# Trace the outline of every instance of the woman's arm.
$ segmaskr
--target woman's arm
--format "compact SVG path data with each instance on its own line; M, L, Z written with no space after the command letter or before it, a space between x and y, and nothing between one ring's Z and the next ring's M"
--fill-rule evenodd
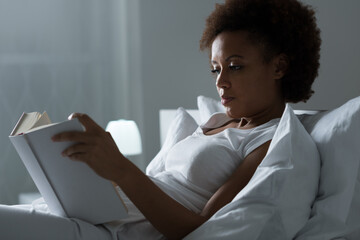
M207 220L207 218L189 210L166 194L141 171L129 161L126 162L127 167L125 167L126 171L121 173L115 181L136 206L151 223L156 229L170 239L180 239L190 233Z
M160 232L170 239L175 239L182 238L198 227L214 214L218 210L233 199L236 194L245 186L250 179L258 165L265 155L268 147L268 142L252 152L242 163L230 178L213 196L208 202L200 215L189 210L170 197L159 188L140 170L120 153L110 134L107 133L91 119L87 115L81 114L76 114L72 117L77 117L84 126L86 130L85 132L69 132L59 134L53 137L53 141L74 141L78 143L65 150L63 154L74 160L82 161L86 163L98 174L103 177L116 182L129 198L153 225Z

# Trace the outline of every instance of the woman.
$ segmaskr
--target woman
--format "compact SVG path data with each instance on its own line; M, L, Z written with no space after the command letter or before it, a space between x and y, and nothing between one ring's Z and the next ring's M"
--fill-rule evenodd
M168 155L166 162L167 168L152 179L145 175L121 154L110 135L85 114L74 113L70 118L78 118L85 128L86 132L68 132L59 134L53 137L53 141L72 141L79 142L64 151L63 156L78 161L82 161L89 165L97 174L118 184L126 198L130 209L134 208L136 220L127 222L128 228L107 225L106 229L114 229L118 237L132 237L131 232L139 232L141 228L137 228L139 222L147 224L148 228L142 234L152 234L156 239L163 235L167 238L176 239L182 238L198 227L234 198L246 185L266 154L272 137L287 102L306 101L312 95L311 86L317 74L319 63L320 38L313 10L295 0L230 0L218 5L213 13L209 16L201 42L201 49L209 49L211 68L215 78L216 86L222 103L226 109L226 114L215 114L190 137L175 145ZM201 201L194 203L180 191L176 192L172 186L177 184L193 195L198 195ZM232 140L220 138L226 130ZM178 160L179 153L184 153L185 148L189 153ZM239 148L233 149L234 139ZM106 231L101 226L98 231Z

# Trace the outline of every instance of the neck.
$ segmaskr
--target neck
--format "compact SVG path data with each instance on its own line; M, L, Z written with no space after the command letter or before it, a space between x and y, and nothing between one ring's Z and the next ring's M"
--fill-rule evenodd
M282 104L277 104L267 108L260 112L252 116L246 117L241 118L240 122L238 124L238 128L247 129L253 128L257 126L261 125L273 119L281 117L285 108L285 102L280 103Z

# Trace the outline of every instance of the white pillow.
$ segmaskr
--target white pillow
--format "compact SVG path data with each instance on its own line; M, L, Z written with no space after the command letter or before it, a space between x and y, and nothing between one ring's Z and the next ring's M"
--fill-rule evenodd
M360 158L360 96L349 101L340 107L336 109L317 114L313 116L304 116L302 119L303 124L316 143L322 159L321 178L317 199L314 203L310 219L305 227L299 233L297 239L331 239L344 236L349 236L349 239L360 239L360 186L359 182L360 178L359 172Z
M314 115L303 115L299 116L301 121L314 140L320 153L322 164L319 191L317 198L314 203L310 219L305 227L297 234L297 239L329 239L341 236L347 236L351 239L360 239L360 163L360 148L359 144L360 134L360 96L353 99L336 109L318 113ZM218 111L219 102L210 98L199 96L201 103L199 106L200 111L209 115Z
M197 103L199 111L200 117L200 121L203 123L207 121L213 113L218 112L224 112L225 114L225 109L221 102L208 97L202 96L201 95L197 97Z
M306 223L310 215L311 205L316 196L320 171L320 161L318 152L315 144L294 113L291 107L287 105L274 136L266 156L245 188L235 197L233 201L221 209L211 218L187 237L187 239L228 239L267 240L271 239L282 240L292 239L295 235Z
M154 176L158 173L164 170L164 162L166 155L171 148L178 142L182 140L193 133L197 129L198 125L194 119L183 107L178 108L174 118L171 123L168 130L164 143L161 149L151 162L149 164L146 169L146 174L150 176Z

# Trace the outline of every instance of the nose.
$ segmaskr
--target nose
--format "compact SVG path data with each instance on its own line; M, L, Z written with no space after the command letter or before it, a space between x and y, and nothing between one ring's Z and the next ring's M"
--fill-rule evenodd
M224 72L223 70L217 77L216 81L216 85L218 88L222 88L224 89L229 88L231 84L230 83L229 79L228 78Z

